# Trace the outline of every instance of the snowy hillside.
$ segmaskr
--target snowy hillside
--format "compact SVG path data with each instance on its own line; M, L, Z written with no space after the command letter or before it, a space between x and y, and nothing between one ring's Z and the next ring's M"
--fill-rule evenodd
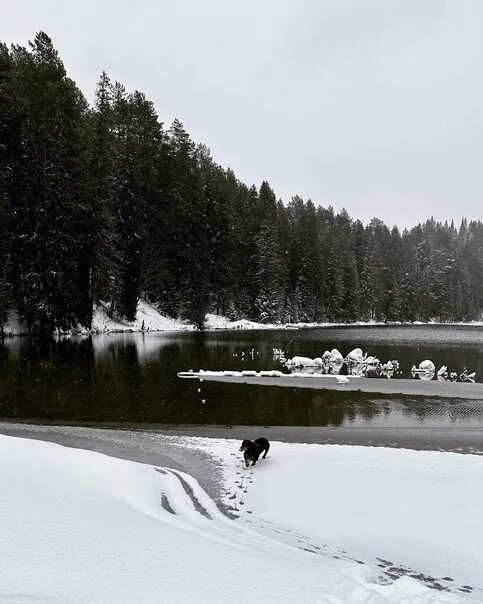
M92 324L92 329L97 332L138 332L143 330L152 331L177 331L191 329L193 327L178 320L172 319L163 315L156 309L155 305L150 304L143 300L139 300L137 308L136 318L134 322L128 322L109 317L107 311L107 305L101 303L95 306Z
M378 459L371 449L274 443L269 458L250 470L242 469L236 442L204 439L180 439L180 446L208 449L225 467L226 497L241 514L237 521L222 515L194 478L176 471L107 457L101 454L42 442L0 436L0 469L4 486L0 500L0 562L2 570L0 597L5 602L40 603L130 603L134 602L213 603L239 602L244 593L257 603L304 602L384 604L462 602L483 592L465 594L445 591L447 585L458 591L461 578L483 585L483 558L477 541L482 532L480 511L483 503L481 488L483 459L470 456L377 450ZM367 557L383 553L397 563L418 563L418 570L451 573L439 592L414 578L383 578L381 565L355 559L354 552ZM431 472L435 484L426 484L419 498L415 494Z

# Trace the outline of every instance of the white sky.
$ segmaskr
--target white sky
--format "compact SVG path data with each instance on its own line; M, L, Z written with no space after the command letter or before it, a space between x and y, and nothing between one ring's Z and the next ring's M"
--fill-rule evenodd
M0 40L25 44L40 29L50 34L71 76L90 100L100 73L104 68L113 80L120 80L128 90L140 89L152 100L166 126L177 116L196 141L208 144L217 163L232 167L239 178L248 184L269 180L276 193L286 201L296 194L326 206L345 207L352 216L366 221L376 215L391 225L410 226L433 215L439 219L483 218L483 0L169 0L85 0L76 4L63 0L16 0L1 7Z

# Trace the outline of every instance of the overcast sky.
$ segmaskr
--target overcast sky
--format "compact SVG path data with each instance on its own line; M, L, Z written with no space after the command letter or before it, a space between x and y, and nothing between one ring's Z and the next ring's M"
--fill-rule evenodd
M39 29L48 32L60 52L68 72L90 100L101 70L125 84L127 90L140 89L154 102L161 119L167 125L177 116L196 141L207 143L217 163L232 167L239 178L249 184L268 180L278 196L287 201L296 194L325 206L345 207L351 215L366 221L376 215L391 225L410 226L433 215L439 219L483 218L483 0L160 0L86 0L74 3L63 0L18 0L1 5L0 41L26 43Z

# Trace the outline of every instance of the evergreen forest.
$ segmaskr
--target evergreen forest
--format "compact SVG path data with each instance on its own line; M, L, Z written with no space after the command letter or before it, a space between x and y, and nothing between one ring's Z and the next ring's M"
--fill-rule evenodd
M381 321L467 321L480 318L483 306L483 223L479 220L464 220L457 225L431 219L408 230L391 229L376 217L366 225L342 212L296 197L282 202L267 181L255 186L240 182L233 170L216 164L207 145L194 142L178 119L168 127L161 122L152 103L141 91L130 92L103 72L98 82L92 107L67 73L50 37L40 31L28 47L0 45L0 326L5 324L13 308L33 333L49 334L57 327L90 326L95 302L106 301L113 316L134 320L139 298L148 300L167 316L183 318L202 328L206 312L220 313L232 319L246 318L263 322L350 322L374 319Z

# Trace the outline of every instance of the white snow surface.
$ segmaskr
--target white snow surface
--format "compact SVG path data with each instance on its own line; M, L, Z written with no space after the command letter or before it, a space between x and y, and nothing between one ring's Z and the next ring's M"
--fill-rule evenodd
M419 366L419 370L422 371L429 373L434 373L435 369L435 367L434 363L430 360L424 360L420 362Z
M288 366L297 367L315 367L322 366L324 361L319 357L312 359L308 357L299 356L295 356L291 359L287 360L285 364Z
M301 538L304 548L310 542L324 550L328 547L353 559L376 563L378 558L390 561L394 565L437 578L450 577L461 585L469 584L475 587L473 599L483 602L483 518L480 512L483 501L483 457L442 452L351 446L281 443L273 443L266 461L261 459L254 468L245 469L241 463L237 466L226 460L237 443L220 440L208 444L223 463L227 483L235 487L238 480L244 488L241 495L235 488L228 490L226 502L237 502L241 516L251 520L258 519L286 535L290 532Z
M417 580L404 576L385 586L376 582L379 568L357 563L342 554L337 559L323 551L308 553L294 535L308 535L311 543L327 543L366 555L392 556L394 562L408 563L452 575L456 579L482 583L483 563L481 547L483 496L481 486L483 460L479 457L385 449L273 443L269 457L248 470L242 468L237 441L178 437L179 445L207 449L223 466L229 502L232 490L243 515L234 521L221 514L195 480L185 474L44 442L0 436L0 468L3 486L0 502L0 601L11 603L130 603L134 602L215 603L236 602L247 597L256 602L284 602L429 604L470 601L466 595L435 591ZM181 481L192 489L191 497Z
M97 332L137 332L142 331L144 323L144 330L149 331L178 331L192 329L192 326L179 320L172 319L161 314L157 309L155 305L150 304L143 300L139 300L137 308L136 318L134 322L129 322L109 317L107 311L108 305L102 303L95 305L92 324L92 329Z

